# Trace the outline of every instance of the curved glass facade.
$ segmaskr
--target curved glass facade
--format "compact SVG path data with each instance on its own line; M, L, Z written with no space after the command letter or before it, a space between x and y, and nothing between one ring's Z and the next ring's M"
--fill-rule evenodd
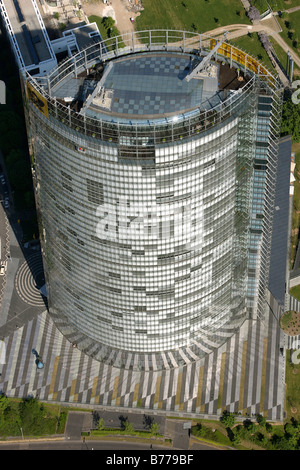
M249 254L253 213L259 101L260 94L273 97L276 89L272 75L258 79L257 75L245 68L243 83L236 89L214 90L215 83L198 78L188 89L180 72L187 70L185 62L195 60L195 51L167 51L155 44L156 51L134 51L133 57L126 57L96 45L63 64L42 82L26 76L28 129L34 160L34 172L50 313L63 334L89 355L119 367L160 369L191 361L204 355L224 343L256 308L249 297ZM157 83L153 89L153 76L139 70L147 59L157 67L163 67L167 83ZM215 56L220 81L229 65ZM97 78L97 68L106 57L111 65ZM78 91L86 88L85 99L78 99ZM258 272L256 276L257 285L265 283ZM136 84L143 72L140 90ZM127 65L131 75L124 72ZM177 87L178 75L181 88Z

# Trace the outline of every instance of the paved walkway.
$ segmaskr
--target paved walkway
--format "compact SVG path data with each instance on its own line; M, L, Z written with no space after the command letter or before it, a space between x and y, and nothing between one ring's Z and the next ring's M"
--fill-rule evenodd
M272 36L276 42L280 45L285 52L289 51L292 58L295 62L298 67L300 67L300 59L299 57L294 51L283 39L278 33L274 33Z
M91 430L93 426L93 421L92 412L69 411L68 416L64 437L65 435L65 439L76 440L81 440L81 436L82 432Z

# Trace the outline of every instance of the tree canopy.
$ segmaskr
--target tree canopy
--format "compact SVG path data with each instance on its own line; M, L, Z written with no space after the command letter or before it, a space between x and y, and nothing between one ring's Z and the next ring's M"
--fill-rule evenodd
M285 101L283 107L282 117L281 132L282 135L293 135L293 142L300 142L300 105L295 103L290 99Z

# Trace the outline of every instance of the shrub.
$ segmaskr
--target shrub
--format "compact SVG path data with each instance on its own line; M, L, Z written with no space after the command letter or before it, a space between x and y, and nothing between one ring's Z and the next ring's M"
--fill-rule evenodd
M263 427L267 426L266 425L266 417L265 419L262 415L258 414L256 416L256 420L259 425Z
M226 427L227 427L231 428L235 423L235 418L233 414L227 411L224 411L224 412L220 420L221 420L222 424Z
M191 431L192 435L194 435L198 437L201 437L212 440L216 440L215 432L210 428L206 427L204 427L201 423L197 423L197 425L192 427Z

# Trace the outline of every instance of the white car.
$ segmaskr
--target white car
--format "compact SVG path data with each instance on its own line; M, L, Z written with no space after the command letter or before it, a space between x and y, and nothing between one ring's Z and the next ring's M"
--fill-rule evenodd
M7 267L7 261L3 261L5 262L0 262L0 275L4 275L6 271Z

